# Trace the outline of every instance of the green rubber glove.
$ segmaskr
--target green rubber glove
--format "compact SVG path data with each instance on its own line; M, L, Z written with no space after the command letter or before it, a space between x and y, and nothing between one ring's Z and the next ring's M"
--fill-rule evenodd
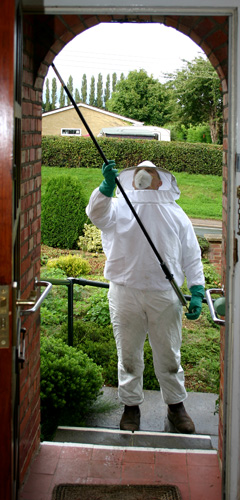
M199 285L195 285L190 288L190 291L192 295L190 302L189 308L189 312L185 314L188 319L193 320L198 319L201 313L202 305L202 301L204 297L205 293L205 290L203 286Z
M117 169L114 169L115 165L116 165L114 160L110 160L108 164L104 163L102 167L102 173L104 177L103 181L99 187L100 192L104 195L108 197L112 197L116 184L116 178L118 174L118 173Z

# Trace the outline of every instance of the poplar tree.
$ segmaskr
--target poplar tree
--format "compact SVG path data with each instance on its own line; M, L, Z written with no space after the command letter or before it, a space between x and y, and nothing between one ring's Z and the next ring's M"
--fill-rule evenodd
M70 74L67 84L67 87L68 89L72 96L73 92L73 78ZM67 97L67 105L70 105L71 103L71 102L68 96Z
M115 92L117 81L117 74L115 73L113 73L112 78L112 92Z
M97 87L97 91L96 106L99 108L103 108L103 79L101 73L99 73L98 76Z
M89 105L94 106L95 104L95 78L93 75L91 78L90 92L89 101Z
M81 95L82 102L85 103L87 102L87 77L85 73L82 78Z
M59 103L60 107L61 108L65 106L65 92L61 84L60 95Z
M52 79L52 83L51 100L51 110L52 110L56 109L57 99L57 81L55 77Z
M108 74L106 79L106 83L104 95L104 106L106 109L106 103L110 98L110 74Z
M75 102L78 103L81 101L80 94L78 89L75 89Z
M46 112L51 110L50 95L49 84L49 80L47 77L46 82L46 89L45 106L45 110Z

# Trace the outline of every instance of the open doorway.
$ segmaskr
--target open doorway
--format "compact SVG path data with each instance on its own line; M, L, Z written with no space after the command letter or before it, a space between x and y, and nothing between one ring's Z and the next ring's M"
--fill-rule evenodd
M23 118L29 119L34 118L36 124L41 128L41 101L40 96L43 80L47 72L48 66L69 38L73 38L77 32L82 31L91 25L101 22L101 12L96 11L98 18L82 12L80 6L78 15L73 14L71 19L63 12L56 11L56 6L43 15L42 5L40 5L39 15L32 14L28 1L29 10L24 19L25 49L23 88L24 99ZM228 18L231 30L230 35L231 44L230 49L232 68L236 57L235 44L236 34L233 34L232 26L235 19L234 14L231 10L222 17L221 12L215 11L198 13L204 18L196 19L193 11L190 16L170 14L166 16L161 13L161 6L158 6L157 15L155 7L153 17L146 17L149 22L159 16L159 22L169 23L181 31L186 32L206 48L209 57L218 68L222 79L225 98L225 117L227 112L227 84L226 86L228 51L220 62L220 54L224 44L223 39L219 40L219 34L212 32L209 23L212 17L217 16L219 32L223 17ZM232 70L229 81L230 87L230 103L231 117L230 121L231 141L227 144L227 117L225 121L226 135L224 145L224 194L226 202L224 206L225 244L224 250L228 271L227 283L228 303L232 303L232 293L238 269L235 265L235 275L233 280L234 263L232 259L234 242L233 231L235 227L235 219L236 211L229 207L235 206L235 168L234 161L236 149L236 121L237 110L233 104L235 97L233 89L237 88L236 75ZM36 186L40 180L40 128L30 132L30 123L25 122L25 127L23 135L22 164L23 170L26 174L26 183L33 178L35 183L35 200L39 194L39 190ZM27 261L35 252L35 256L27 269L28 273L35 264L35 270L39 273L38 260L39 236L40 228L38 220L40 214L35 212L34 226L35 248L28 249L28 254L22 258L26 267ZM21 234L29 232L29 228L33 221L25 218ZM126 6L124 17L130 21L135 18ZM29 456L23 458L22 471L23 476L29 461ZM232 309L230 306L227 316L228 325L232 324ZM232 327L227 332L234 344L235 333ZM29 209L26 205L23 214L23 219L29 213ZM141 12L136 16L143 21L147 20L144 14L141 19ZM44 31L44 45L40 42L43 37L37 35ZM118 14L115 21L121 21L123 16ZM205 31L200 30L201 21L205 27ZM30 176L28 166L31 165L31 175L34 169L34 174ZM24 279L27 280L26 270L23 270ZM25 290L27 286L27 281L21 285ZM22 426L22 432L26 434L26 427ZM114 12L110 12L111 18L114 21ZM237 378L238 367L233 374ZM39 198L35 206L39 208ZM215 43L211 45L211 36ZM237 358L237 349L233 353ZM235 458L239 451L235 449ZM234 470L234 465L231 461L232 470ZM30 140L34 135L34 143ZM107 20L104 14L102 20ZM228 230L226 225L228 216ZM228 197L231 196L231 203ZM227 150L229 154L227 159ZM211 46L211 50L207 50Z

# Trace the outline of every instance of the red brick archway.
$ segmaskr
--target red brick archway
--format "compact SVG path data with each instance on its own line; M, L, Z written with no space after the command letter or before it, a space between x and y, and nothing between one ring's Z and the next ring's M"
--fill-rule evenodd
M41 178L41 105L43 83L49 67L55 57L65 45L77 35L101 22L121 22L160 23L176 29L189 37L203 49L219 76L224 98L224 111L223 118L224 122L223 189L223 241L222 266L224 280L226 267L225 259L227 212L226 214L227 184L228 118L228 16L136 16L102 15L98 16L86 15L65 15L61 16L47 15L26 15L24 19L24 37L22 107L23 114L22 125L22 166L21 207L21 286L22 296L27 297L33 288L34 277L39 276L40 268L40 226L41 204L40 198ZM40 413L39 399L40 385L40 362L39 345L40 341L39 322L36 318L27 320L26 359L25 366L21 373L20 416L20 468L22 481L32 456L39 446L39 435ZM220 459L222 455L222 440L223 418L222 412L223 378L224 336L222 331L221 371L220 404L219 447Z

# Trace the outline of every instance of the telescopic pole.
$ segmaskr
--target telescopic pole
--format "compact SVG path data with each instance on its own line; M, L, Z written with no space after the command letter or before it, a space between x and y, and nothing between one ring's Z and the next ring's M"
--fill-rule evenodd
M116 176L116 183L125 200L133 214L141 229L149 243L157 258L166 277L169 281L172 287L177 295L183 306L187 307L187 302L185 298L180 289L175 281L173 276L164 262L155 246L136 212L127 195L121 185L118 178ZM104 161L107 165L109 162L88 125L85 119L67 87L64 82L56 68L53 62L52 67L58 78L68 97L72 103L79 117L84 125L96 147L101 156Z

